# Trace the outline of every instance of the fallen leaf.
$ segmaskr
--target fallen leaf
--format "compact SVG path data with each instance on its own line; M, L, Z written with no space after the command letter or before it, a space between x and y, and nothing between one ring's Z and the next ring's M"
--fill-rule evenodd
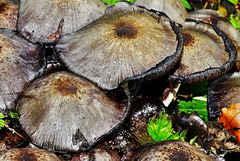
M221 111L222 112L220 116L219 121L219 122L224 124L222 125L228 130L229 130L232 135L236 135L237 137L238 142L240 143L240 103L235 103L226 108L222 108Z

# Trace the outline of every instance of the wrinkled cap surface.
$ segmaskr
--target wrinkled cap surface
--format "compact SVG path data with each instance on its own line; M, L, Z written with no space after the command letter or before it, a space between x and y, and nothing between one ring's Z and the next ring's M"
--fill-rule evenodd
M168 15L170 19L174 21L182 24L188 16L188 14L181 0L146 0L135 0L134 3L136 5L143 6L149 9L153 9L158 11L166 13L167 17Z
M22 92L29 82L36 78L42 70L44 65L42 55L42 48L33 44L28 41L24 39L15 32L11 30L5 29L0 29L0 83L1 81L0 88L0 109L4 110L9 109L14 109L16 100L18 95Z
M17 19L19 7L19 5L12 2L13 1L5 0L0 0L0 28L7 28L9 29L16 30Z
M48 0L21 0L19 13L18 28L19 32L28 39L35 43L35 42L46 43L55 43L60 35L58 34L64 35L75 31L81 28L99 17L105 12L106 6L99 0Z
M129 105L128 95L125 90L120 89L115 93L104 93L102 90L92 83L76 75L65 72L58 72L43 77L33 82L26 90L18 103L17 110L21 116L19 120L22 127L34 144L41 147L58 151L72 151L87 150L90 148L105 135L111 132L119 126L123 121L128 113Z
M174 73L174 75L170 76L170 81L179 81L183 83L188 83L188 84L201 82L216 78L217 77L226 73L234 64L236 59L237 53L236 48L230 39L220 30L214 26L209 24L192 20L189 20L184 23L184 25L182 29L183 39L184 44L183 55L178 67Z
M38 149L24 148L12 148L12 149L1 151L0 152L0 160L5 161L44 161L60 161L60 160L55 154L42 149Z
M233 73L229 73L211 82L208 89L208 107L209 115L211 119L215 119L219 117L220 115L220 110L225 107L227 107L234 103L240 103L240 94L239 96L240 90L240 74L239 72L235 72Z
M178 161L176 160L183 161L195 161L199 160L204 161L211 161L215 160L211 158L204 153L196 147L195 146L183 141L177 140L171 140L167 141L162 141L154 143L148 144L146 144L135 150L127 154L127 156L126 161L130 161L135 160L142 161L146 160L153 161L157 160L162 161Z
M68 69L94 82L100 87L104 89L112 89L117 88L120 83L125 80L126 81L138 79L150 79L154 77L158 77L169 71L178 61L181 55L182 46L181 35L176 27L167 17L154 14L145 9L142 9L124 2L121 2L107 9L105 15L79 31L62 37L56 46L56 49L62 62L66 65Z

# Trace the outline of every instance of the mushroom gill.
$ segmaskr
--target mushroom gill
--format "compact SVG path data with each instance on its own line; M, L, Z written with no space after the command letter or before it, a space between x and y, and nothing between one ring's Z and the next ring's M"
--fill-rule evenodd
M142 8L123 2L119 2L115 6L109 7L106 11L105 15L78 31L62 37L56 45L56 49L62 62L66 65L68 69L92 81L102 88L110 90L118 87L121 82L139 79L150 79L162 76L170 70L177 62L180 59L182 47L182 40L181 33L170 19L163 15L161 16Z
M129 106L129 100L127 92L122 88L118 89L116 93L106 93L92 83L76 75L62 71L47 75L32 82L23 94L22 98L18 101L17 110L21 116L19 120L23 129L29 137L31 142L37 146L51 150L60 151L69 151L76 152L80 150L88 150L98 141L104 136L116 129L123 121L128 114Z

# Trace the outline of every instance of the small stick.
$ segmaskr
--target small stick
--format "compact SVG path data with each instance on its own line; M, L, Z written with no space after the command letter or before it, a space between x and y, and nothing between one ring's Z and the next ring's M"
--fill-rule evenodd
M181 85L181 83L170 83L169 87L167 87L163 93L163 94L160 98L160 99L167 108L171 102L175 100L176 100L176 94L178 91Z

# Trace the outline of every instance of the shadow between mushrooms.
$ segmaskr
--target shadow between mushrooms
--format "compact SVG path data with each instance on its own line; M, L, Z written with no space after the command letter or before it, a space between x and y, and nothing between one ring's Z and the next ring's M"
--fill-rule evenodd
M36 80L28 87L19 101L17 106L17 110L21 116L19 120L23 129L29 137L32 143L40 147L56 151L65 151L76 152L80 150L88 150L98 141L104 136L108 134L118 127L124 120L128 113L130 103L128 93L124 88L118 88L117 91L113 91L106 93L92 83L74 74L62 71L50 74Z
M20 36L14 31L6 29L0 29L0 83L1 81L0 88L0 110L11 110L15 108L15 102L19 94L21 94L26 86L42 72L44 64L42 53L42 49L40 46L36 46L28 41L24 39Z
M61 1L55 0L21 0L19 14L18 25L18 29L20 33L28 39L35 43L37 42L44 43L56 43L60 35L64 35L68 33L74 32L101 16L104 12L106 8L105 4L99 0L59 0Z
M108 8L103 16L77 32L63 36L56 45L56 49L62 62L66 65L68 69L92 81L102 88L110 90L118 87L121 82L139 79L152 79L163 75L169 71L177 62L180 59L182 47L182 35L172 21L163 14L159 13L158 15L145 9L124 2L120 2Z
M174 72L174 74L169 77L169 81L179 81L186 84L197 83L213 79L219 76L224 74L232 68L235 63L237 55L236 47L232 42L226 35L226 34L219 29L213 25L202 22L189 19L184 23L182 30L184 46L182 58L178 66Z

